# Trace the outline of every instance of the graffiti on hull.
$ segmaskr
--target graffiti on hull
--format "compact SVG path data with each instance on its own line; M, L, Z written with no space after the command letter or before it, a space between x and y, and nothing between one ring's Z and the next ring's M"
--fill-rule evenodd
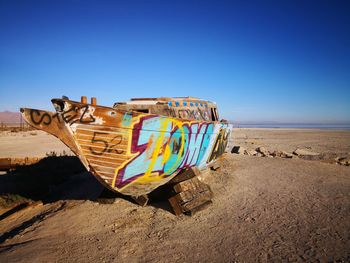
M220 128L220 130L216 138L214 145L213 145L211 154L208 160L208 162L210 162L216 159L224 153L226 148L227 147L230 135L230 129Z
M56 136L77 154L85 166L89 170L108 187L123 194L134 195L141 195L149 192L171 180L181 170L193 166L204 167L209 163L218 158L225 150L229 137L231 128L228 124L210 121L207 109L186 112L187 116L191 116L192 120L184 118L185 110L181 109L174 113L182 116L182 118L158 115L116 110L110 108L65 101L55 100L56 113L32 109L22 109L23 115L27 122L37 128L48 132Z
M114 186L120 189L135 181L142 184L159 180L170 176L181 169L193 166L200 166L215 159L222 154L226 147L229 136L229 129L224 128L225 124L218 124L202 122L187 122L181 121L171 118L156 116L145 116L133 127L132 132L131 153L134 157L116 171L116 178ZM213 144L216 148L215 152L213 149Z

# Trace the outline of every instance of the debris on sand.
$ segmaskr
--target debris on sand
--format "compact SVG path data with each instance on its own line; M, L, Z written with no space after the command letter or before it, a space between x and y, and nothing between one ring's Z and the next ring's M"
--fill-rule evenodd
M258 147L254 149L247 149L241 146L233 146L231 153L243 155L262 157L279 158L298 158L306 160L322 161L323 162L342 165L346 166L350 166L350 154L345 154L339 155L335 157L335 153L322 153L314 152L308 149L302 148L298 148L292 153L285 151L280 151L276 150L274 151L270 151L266 148L262 146Z
M258 152L256 150L252 149L250 150L245 150L244 153L245 155L249 155L254 156L258 154Z
M260 147L256 148L256 150L257 152L262 154L263 156L267 156L271 153L264 147Z
M304 148L299 148L297 149L292 153L298 156L316 156L320 154L321 153L314 152Z
M293 158L293 154L291 153L290 153L283 151L275 151L270 154L274 157L287 158Z
M336 163L342 165L349 166L350 164L350 158L342 157L344 158L337 157L336 159Z
M232 147L231 153L240 154L244 154L244 152L245 148L241 146L233 146L233 149Z

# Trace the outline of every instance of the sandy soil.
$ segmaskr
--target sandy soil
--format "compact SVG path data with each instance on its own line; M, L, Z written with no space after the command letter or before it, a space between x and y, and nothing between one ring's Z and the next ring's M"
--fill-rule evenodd
M317 130L309 129L235 129L235 138L234 143L248 148L253 148L259 146L264 146L269 149L272 150L292 152L298 148L308 148L319 153L334 153L341 154L350 152L350 131Z
M3 157L44 157L54 151L57 154L73 154L70 149L54 136L42 131L13 132L3 131L0 134L0 158Z
M204 179L211 186L214 193L213 205L191 217L185 215L177 217L172 214L168 203L157 200L146 207L141 207L124 198L114 197L107 200L98 198L98 194L102 189L98 182L87 173L79 174L61 185L61 189L70 188L69 193L58 191L54 193L57 200L44 204L38 203L4 218L0 222L0 262L85 262L89 261L110 262L263 262L300 262L329 261L350 262L350 167L298 159L271 158L232 154L228 153L221 163L221 170L207 174ZM265 146L272 149L291 151L300 146L309 147L318 152L350 152L350 132L309 130L235 129L232 145L244 145Z

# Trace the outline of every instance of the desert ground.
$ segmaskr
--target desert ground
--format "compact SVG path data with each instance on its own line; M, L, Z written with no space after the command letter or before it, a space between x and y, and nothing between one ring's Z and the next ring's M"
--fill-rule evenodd
M190 216L185 215L175 216L166 200L153 199L147 207L141 207L128 198L106 192L93 176L84 170L75 157L65 156L59 157L51 155L72 154L58 139L39 131L17 132L1 132L0 137L0 157L42 157L50 155L39 164L9 172L4 172L0 177L1 208L0 213L0 262L207 262L350 262L350 167L347 162L350 155L350 131L291 129L234 129L233 135L224 158L219 163L221 169L207 173L201 179L209 184L214 194L213 202L209 207ZM240 150L231 152L234 146L241 146ZM22 204L29 200L29 205Z

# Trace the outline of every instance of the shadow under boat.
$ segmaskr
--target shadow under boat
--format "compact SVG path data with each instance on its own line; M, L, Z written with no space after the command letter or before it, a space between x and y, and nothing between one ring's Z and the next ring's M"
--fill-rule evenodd
M104 204L113 204L115 200L120 198L135 203L132 198L109 190L102 185L92 174L87 171L77 156L49 156L34 164L29 165L19 166L12 170L0 176L0 208L11 207L14 212L25 206L24 203L35 201L40 201L44 203L49 203L64 200L88 200ZM167 186L159 188L150 195L150 200L149 205L171 212L171 208L166 198Z

